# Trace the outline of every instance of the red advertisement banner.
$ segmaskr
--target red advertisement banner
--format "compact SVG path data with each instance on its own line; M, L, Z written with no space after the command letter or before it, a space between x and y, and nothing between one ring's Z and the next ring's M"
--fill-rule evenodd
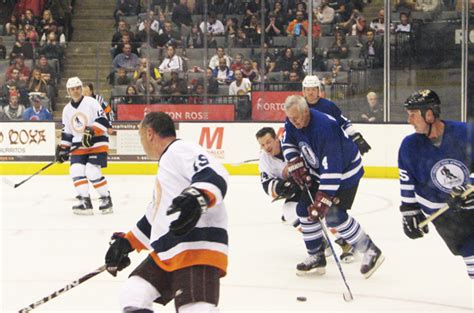
M118 120L122 121L133 120L142 120L146 109L148 112L157 111L161 111L168 114L176 121L234 121L235 119L234 104L191 104L193 105L185 104L153 104L149 105L141 104L117 104Z
M284 103L287 97L291 95L300 94L300 93L292 91L275 91L271 92L267 91L263 92L252 92L252 121L278 121L280 122L285 120Z

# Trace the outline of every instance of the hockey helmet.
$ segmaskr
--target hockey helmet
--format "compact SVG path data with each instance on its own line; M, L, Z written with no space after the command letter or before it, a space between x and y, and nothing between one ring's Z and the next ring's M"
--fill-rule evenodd
M83 85L81 80L77 77L73 77L69 78L66 84L66 88L68 89L81 86L82 87Z
M316 75L307 75L304 79L302 83L303 88L307 87L309 88L316 87L320 88L321 87L321 83L319 79Z
M427 110L430 109L432 110L435 117L439 117L441 111L440 106L441 102L437 94L433 90L429 89L422 89L424 90L419 90L414 93L408 97L404 104L405 109L410 110L414 110L419 109L424 117Z

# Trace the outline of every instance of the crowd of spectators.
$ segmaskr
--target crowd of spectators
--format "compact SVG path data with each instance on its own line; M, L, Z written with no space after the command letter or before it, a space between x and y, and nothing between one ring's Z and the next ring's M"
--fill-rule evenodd
M0 120L35 120L52 119L50 112L55 109L59 82L61 78L60 74L63 66L64 50L73 33L73 28L71 24L74 1L68 0L31 1L19 0L14 2L13 12L2 26L0 34L4 36L0 38L0 64L6 65L6 71L0 75ZM8 48L3 38L12 43Z

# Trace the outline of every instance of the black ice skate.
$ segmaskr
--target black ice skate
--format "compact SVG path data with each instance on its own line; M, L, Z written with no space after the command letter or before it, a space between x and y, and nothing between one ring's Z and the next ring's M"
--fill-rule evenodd
M297 264L297 275L304 275L310 273L314 273L318 275L322 275L326 273L325 267L326 265L326 259L324 255L324 252L319 252L313 255L309 255L302 263Z
M90 197L83 197L81 196L78 198L79 202L80 203L72 207L73 213L79 215L93 215L93 208L92 203Z
M108 196L100 197L101 203L99 207L100 212L103 214L108 214L113 213L113 206L110 195Z
M342 251L342 253L339 258L344 263L348 264L353 262L354 260L354 254L355 250L353 246L352 246L346 241L342 238L338 238L335 242L341 247Z
M383 262L385 258L382 254L381 250L371 241L368 249L364 254L361 266L360 271L364 277L366 279L370 277L378 268Z

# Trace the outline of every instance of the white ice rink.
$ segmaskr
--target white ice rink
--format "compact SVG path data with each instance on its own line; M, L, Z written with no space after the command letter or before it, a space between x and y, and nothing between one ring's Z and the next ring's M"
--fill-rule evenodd
M386 261L371 278L366 280L359 273L360 256L356 262L343 266L355 299L349 303L344 302L342 296L344 287L334 260L328 257L327 275L299 277L295 275L295 265L306 257L302 236L291 227L280 223L280 203L272 204L261 188L258 176L232 176L226 200L229 217L230 247L230 264L227 277L222 280L220 307L222 312L302 311L329 312L473 312L474 291L461 258L452 256L433 228L426 238L412 241L403 235L399 211L398 184L397 180L364 179L361 184L352 213L385 254ZM102 216L95 210L94 216L77 216L72 214L71 207L75 201L72 183L68 176L38 176L16 189L2 183L1 188L1 312L17 311L102 265L110 236L115 231L126 231L141 217L150 198L154 176L108 176L115 211L113 215ZM117 300L119 289L129 273L147 254L133 254L131 266L122 272L115 278L105 272L41 306L37 311L50 312L120 312ZM174 304L165 307L155 305L155 312L174 312ZM26 177L8 176L7 179L16 183ZM307 296L307 302L296 302L297 296ZM97 208L97 195L93 192L94 204Z

